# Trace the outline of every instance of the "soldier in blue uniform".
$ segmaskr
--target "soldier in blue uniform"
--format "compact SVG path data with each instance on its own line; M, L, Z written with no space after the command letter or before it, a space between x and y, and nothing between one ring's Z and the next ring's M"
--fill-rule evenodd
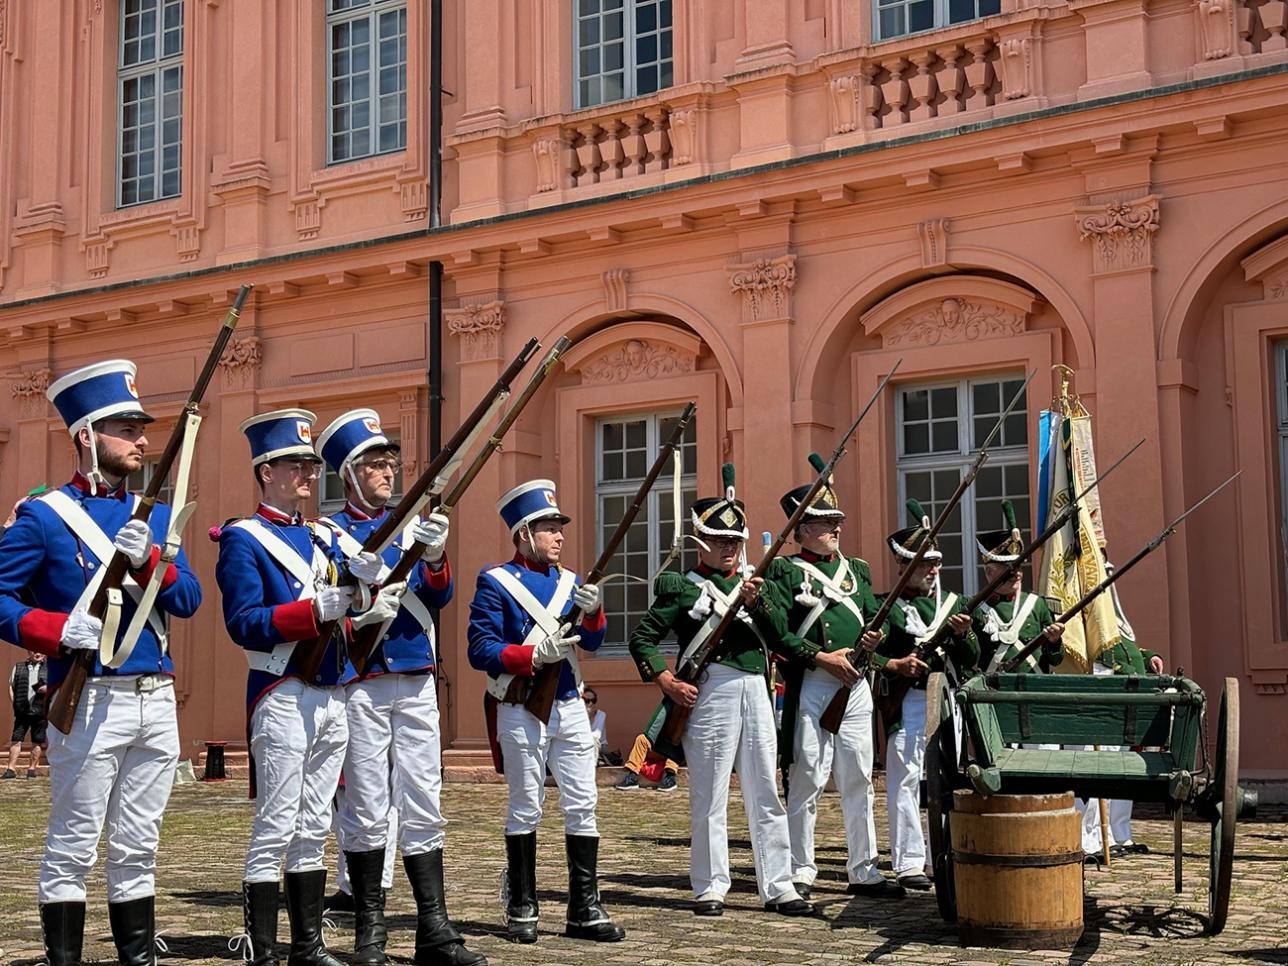
M147 522L129 520L137 499L126 492L126 478L141 468L148 443L145 428L152 420L139 403L133 362L116 360L83 367L55 381L46 393L67 424L78 455L78 469L69 483L21 504L0 552L0 638L49 656L48 686L50 702L78 652L97 652L69 734L50 729L51 808L38 888L47 959L51 966L80 963L86 907L85 877L94 864L104 824L108 827L107 884L111 929L121 963L155 963L153 937L156 848L179 749L173 683L174 665L167 646L169 617L191 617L201 601L201 589L181 550L168 565L151 613L131 647L127 635L139 596L160 563L171 509L156 503ZM101 648L102 622L86 613L108 561L116 550L127 555L130 565L116 640Z
M275 963L279 879L283 864L293 966L339 966L323 944L321 926L326 877L324 850L330 827L332 799L338 785L348 734L343 681L352 674L343 643L336 635L329 641L317 675L308 682L301 677L297 644L317 638L321 625L345 617L353 590L337 587L336 544L331 530L303 519L302 509L312 493L321 463L312 448L313 413L291 408L252 417L240 425L248 439L261 500L254 514L221 528L216 576L222 594L224 619L233 642L243 648L250 667L246 694L256 811L244 870L244 913L248 959L259 966Z
M571 520L558 509L553 481L536 479L513 488L498 501L497 509L511 533L516 551L511 561L485 570L478 578L468 629L468 654L471 666L488 674L489 714L495 714L495 730L509 790L509 812L506 825L507 939L528 944L537 939L536 829L541 817L547 767L558 785L564 818L569 879L566 936L601 941L621 941L626 932L612 922L600 900L597 882L598 829L597 825L596 748L584 702L580 698L581 682L574 645L593 653L605 640L606 622L597 585L581 584L576 573L561 566L564 526ZM558 690L548 723L544 724L522 704L537 669L561 662ZM585 616L576 628L566 628L559 619L575 605Z
M436 652L431 610L445 608L453 593L451 569L445 551L448 517L432 513L424 520L415 517L381 557L362 551L362 543L383 524L399 467L400 448L384 434L376 411L358 408L340 415L318 436L317 451L342 480L347 498L344 508L318 523L331 529L353 575L382 588L373 607L353 622L363 624L378 619L384 632L362 673L345 678L349 739L344 768L345 788L339 817L355 908L355 964L385 963L384 893L382 885L392 806L401 818L397 828L398 842L417 905L416 964L485 965L485 956L469 951L448 918L444 898L443 859L446 821L441 814L441 744L435 674ZM405 585L387 585L388 572L408 550L422 555Z

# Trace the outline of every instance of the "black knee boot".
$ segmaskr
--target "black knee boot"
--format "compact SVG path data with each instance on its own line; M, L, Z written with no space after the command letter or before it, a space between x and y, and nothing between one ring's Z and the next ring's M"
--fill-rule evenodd
M326 869L285 874L286 903L291 932L291 946L288 962L289 966L342 966L341 962L327 951L321 932L322 912L326 881Z
M506 876L507 898L507 940L527 944L536 942L539 909L536 892L536 831L524 834L506 836L507 861Z
M597 870L598 836L566 835L566 846L569 875L569 896L565 936L602 942L615 942L624 939L625 931L610 919L600 900L597 882Z
M154 896L148 896L132 900L108 903L109 919L113 939L117 949L119 962L124 966L153 966L156 962L154 939Z
M374 851L345 853L353 895L355 923L355 953L350 962L362 966L382 966L387 960L385 952L387 933L385 922L385 898L382 881L386 850L382 848Z
M243 908L245 933L250 942L249 957L249 966L278 966L275 950L278 928L279 885L276 881L268 882L243 882Z
M41 905L40 910L46 958L50 966L80 966L82 959L83 939L86 904L82 902L57 902Z
M417 924L414 961L417 966L485 966L487 960L485 956L467 949L461 936L449 921L445 903L442 849L404 857L404 864L412 889L417 908Z

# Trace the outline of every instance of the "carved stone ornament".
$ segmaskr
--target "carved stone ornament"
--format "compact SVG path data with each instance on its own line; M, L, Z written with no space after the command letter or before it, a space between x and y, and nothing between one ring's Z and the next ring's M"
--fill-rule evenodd
M1098 273L1147 267L1152 263L1152 235L1160 229L1158 197L1150 195L1125 202L1115 201L1104 205L1075 208L1075 219L1078 226L1080 239L1093 241L1094 272Z
M1007 38L999 44L1000 55L998 63L1000 69L1004 99L1016 99L1029 96L1033 88L1032 41L1025 37Z
M673 109L669 115L669 137L672 149L670 167L682 166L694 162L698 153L698 111L694 108Z
M850 74L833 77L829 81L832 121L832 133L836 135L850 133L858 129L860 125L859 107L860 79L857 75Z
M943 218L926 219L918 224L918 231L921 247L923 268L935 268L944 266L947 262L947 244L950 227L949 219Z
M1268 280L1264 286L1265 298L1270 299L1281 299L1288 298L1288 274L1276 279Z
M954 297L941 300L940 304L922 308L882 329L883 344L887 347L922 347L974 341L1020 334L1025 331L1026 315L1021 310L991 302Z
M487 303L445 310L444 315L450 332L461 337L462 342L461 361L474 361L498 357L499 336L505 322L505 309L503 300L494 300Z
M1197 0L1195 8L1199 26L1203 59L1208 60L1221 59L1234 53L1236 40L1234 0Z
M39 418L45 414L45 393L53 379L53 372L48 368L42 368L18 374L10 388L12 396L19 400L19 405L21 418L28 419Z
M561 162L562 155L561 142L558 137L536 138L532 143L532 148L536 171L536 187L538 192L552 191L559 187L562 179Z
M218 365L222 372L224 389L232 391L252 388L254 379L262 360L262 341L254 335L243 339L234 339L228 344L220 358Z
M632 340L622 343L581 365L579 369L583 384L605 384L654 379L671 375L694 371L695 361L693 356L679 351L676 347L669 345L656 345L646 340Z
M605 290L605 301L606 309L611 312L617 312L625 310L628 304L628 285L630 273L628 269L619 268L606 271L601 275Z
M795 284L795 255L788 254L774 258L759 258L749 264L734 265L729 269L731 291L743 297L744 319L749 322L790 317L790 294Z

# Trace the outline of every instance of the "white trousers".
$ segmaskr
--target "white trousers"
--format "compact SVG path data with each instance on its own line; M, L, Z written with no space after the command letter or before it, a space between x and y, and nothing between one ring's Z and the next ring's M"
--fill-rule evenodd
M548 723L544 725L521 705L501 704L497 710L497 729L509 794L509 807L505 831L507 835L525 834L537 830L544 809L546 767L556 780L567 835L598 836L596 815L597 789L595 778L597 751L584 701L575 697L554 701Z
M927 852L919 805L919 787L924 764L925 742L926 691L914 688L908 691L902 703L901 726L887 741L886 769L890 843L893 869L896 875L909 875L924 872L927 862Z
M1082 840L1084 853L1100 855L1103 847L1099 809L1100 800L1095 798L1085 801L1078 799L1075 804L1082 810ZM1109 827L1108 846L1128 844L1132 841L1131 832L1131 818L1133 802L1129 800L1108 800L1108 809Z
M38 899L40 903L85 901L85 878L97 859L97 847L105 825L107 830L106 884L109 902L120 902L155 895L156 854L164 810L170 796L179 749L174 688L168 685L149 692L136 692L137 675L111 679L90 679L86 684L69 735L50 727L47 756L51 782L51 802L45 849L39 872Z
M352 895L352 885L349 877L345 852L354 850L351 844L346 841L340 818L341 812L344 806L345 789L342 784L336 791L336 806L331 827L337 839L336 886L339 891ZM382 888L388 890L392 888L394 867L397 853L397 812L392 807L389 812L388 830L385 845L386 852L381 882Z
M749 830L761 902L787 901L798 897L792 883L790 844L786 812L778 796L776 777L777 742L773 707L763 676L713 664L700 677L697 701L681 739L689 771L691 827L690 878L695 897L723 900L731 886L728 851L727 818L730 777L736 765Z
M313 687L293 678L277 686L260 700L251 718L251 746L256 768L257 784L256 808L243 876L246 882L277 882L285 860L285 872L315 871L324 867L324 853L331 822L332 803L339 781L347 737L344 691L339 687Z
M793 761L789 772L787 810L791 847L793 881L810 885L816 880L815 835L818 800L831 774L835 772L847 842L847 875L850 883L873 883L883 878L878 870L874 822L872 696L867 679L862 679L849 690L849 699L841 727L835 736L821 726L820 719L841 683L824 669L811 669L804 672L800 697L800 711L795 729Z
M390 810L397 810L397 839L404 855L416 855L443 848L446 824L440 806L442 780L439 718L435 682L432 675L384 674L346 687L349 741L344 763L345 791L339 815L346 849L357 852L372 851L386 846L389 841Z

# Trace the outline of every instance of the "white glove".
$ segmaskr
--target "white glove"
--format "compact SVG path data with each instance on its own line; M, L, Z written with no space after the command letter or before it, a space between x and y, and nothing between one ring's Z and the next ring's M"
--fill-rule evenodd
M573 593L574 604L586 615L593 615L601 608L601 594L597 584L587 583L578 586Z
M326 623L337 620L345 614L350 605L353 593L352 588L326 587L318 591L313 600L314 611L319 621Z
M118 532L114 541L114 548L122 553L128 558L132 568L138 570L150 559L153 542L151 531L147 522L142 520L129 520Z
M378 583L384 569L384 563L380 556L372 552L363 551L351 558L348 563L348 569L354 578L366 584L374 584Z
M373 624L380 626L396 617L400 607L401 598L406 589L406 583L395 583L382 588L369 608L352 619L353 627L360 628Z
M101 620L90 615L86 611L78 610L71 613L64 627L61 637L61 644L70 650L98 650L103 627Z
M557 633L548 636L537 643L534 648L533 659L533 667L538 668L545 665L558 663L567 659L572 654L572 648L580 639L578 634L572 633L567 636L561 636Z
M426 519L418 521L414 526L412 532L415 541L423 546L422 558L430 563L435 563L442 558L448 537L449 523L448 517L439 513L431 513Z

